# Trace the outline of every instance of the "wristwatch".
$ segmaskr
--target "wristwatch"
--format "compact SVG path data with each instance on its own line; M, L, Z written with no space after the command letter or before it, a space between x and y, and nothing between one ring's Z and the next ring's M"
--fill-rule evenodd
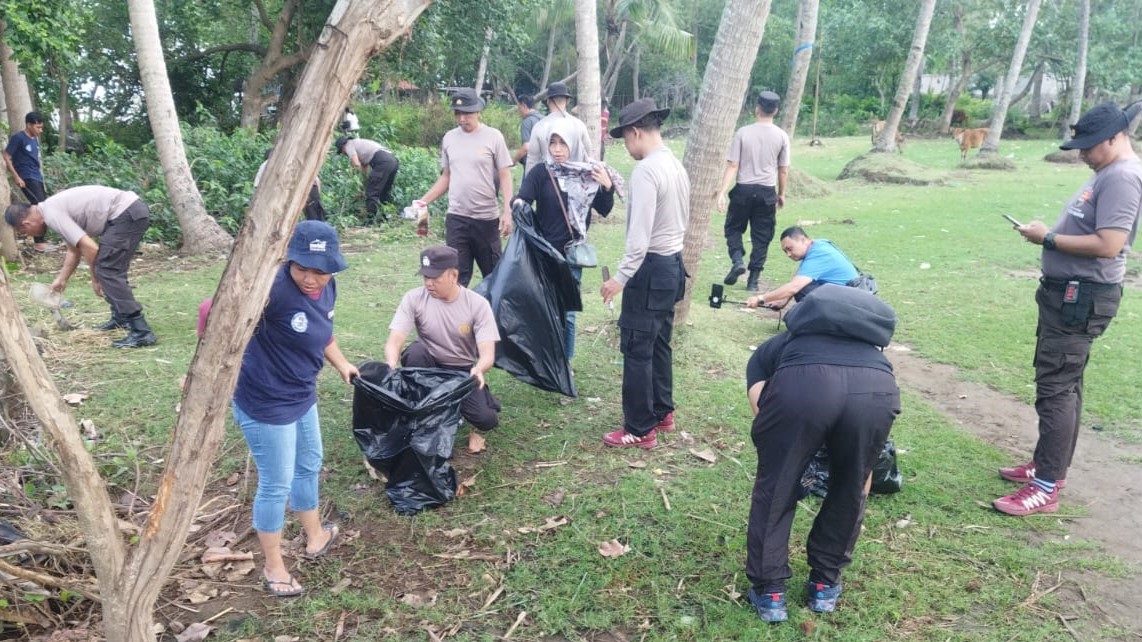
M1045 249L1050 250L1056 250L1056 236L1057 236L1055 232L1048 232L1043 239L1042 244Z

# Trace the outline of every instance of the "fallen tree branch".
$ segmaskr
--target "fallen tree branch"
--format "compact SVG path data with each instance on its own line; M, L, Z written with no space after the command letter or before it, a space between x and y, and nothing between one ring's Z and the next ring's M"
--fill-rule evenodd
M100 598L98 594L85 587L69 582L53 576L22 568L11 565L0 559L0 570L14 577L36 583L42 586L49 586L75 593L95 602L99 602Z

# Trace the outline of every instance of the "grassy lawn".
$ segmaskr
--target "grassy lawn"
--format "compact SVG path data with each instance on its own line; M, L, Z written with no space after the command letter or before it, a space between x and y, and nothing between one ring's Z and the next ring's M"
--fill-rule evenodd
M343 640L428 640L427 628L451 640L498 640L526 612L511 640L986 640L1018 642L1069 638L1057 614L1085 614L1085 608L1047 590L1065 568L1117 575L1129 570L1090 543L1067 539L1059 518L1012 520L992 511L986 502L1011 488L993 474L1006 457L956 428L915 395L905 394L905 410L893 429L906 481L902 494L872 498L838 612L822 618L803 609L804 542L817 500L806 500L793 527L790 624L765 627L747 607L744 562L745 525L756 457L749 441L750 412L744 394L744 366L752 348L776 330L768 315L705 307L705 293L726 271L720 215L715 213L688 323L676 331L675 390L679 427L657 451L619 452L603 448L600 435L619 426L621 365L614 317L598 300L599 270L585 270L575 372L581 396L569 405L494 371L489 383L504 403L502 422L484 455L456 460L462 479L476 476L468 494L442 509L406 519L394 515L379 486L365 475L351 432L350 392L328 368L319 385L328 469L322 495L351 534L330 561L296 571L311 592L292 603L262 600L250 582L234 587L236 603L198 605L205 615L238 603L238 617L218 631L221 641L291 634L303 640L331 640L340 623ZM1007 173L957 171L958 149L951 140L910 141L905 157L947 175L944 186L904 187L833 181L848 160L868 149L868 139L854 138L794 143L795 167L832 184L833 194L808 201L791 200L779 216L778 228L809 221L809 235L832 240L877 280L902 320L896 338L927 359L955 365L962 375L1031 401L1035 279L1039 249L1023 242L999 214L1051 222L1090 171L1083 166L1052 166L1039 160L1053 145L1043 141L1005 141L1000 153L1012 155L1019 169ZM91 419L106 438L95 450L117 493L135 488L138 465L145 495L173 424L179 381L193 354L196 304L214 291L221 262L175 260L134 280L160 344L151 350L103 350L106 337L88 330L52 336L44 352L62 391L91 394L76 416ZM389 321L402 292L419 284L414 268L422 241L407 227L347 232L350 269L338 277L337 335L350 360L380 359ZM1142 439L1142 405L1131 375L1142 351L1141 300L1132 289L1087 371L1087 423L1102 423L1111 438ZM623 213L591 227L601 260L614 267L623 251ZM89 327L105 319L105 307L78 276L68 294L77 305L69 315ZM232 425L215 474L219 481L246 468L246 448ZM795 267L773 246L765 278L772 287L786 280ZM614 538L631 548L617 560L601 557L597 545ZM249 502L253 481L247 480L217 492ZM629 177L630 160L620 147L611 147L607 158ZM1103 628L1087 639L1119 639L1119 631ZM26 305L30 323L47 323L47 315ZM556 517L568 523L538 533L533 530ZM710 465L690 451L710 450L718 460ZM15 275L18 296L33 277ZM248 526L248 503L237 516L240 529ZM740 284L726 295L744 300Z

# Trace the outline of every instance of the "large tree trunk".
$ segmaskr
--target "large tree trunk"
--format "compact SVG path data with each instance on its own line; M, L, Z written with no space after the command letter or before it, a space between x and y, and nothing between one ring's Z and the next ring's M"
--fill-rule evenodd
M1070 113L1064 135L1064 140L1069 141L1072 137L1071 125L1076 124L1082 114L1082 102L1085 90L1089 41L1090 7L1090 0L1080 0L1079 13L1078 54L1074 78L1072 82Z
M811 66L815 41L819 8L819 0L801 0L799 5L798 20L798 31L793 58L793 64L789 84L782 106L781 128L787 133L791 140L795 137L795 131L808 74Z
M953 25L962 49L961 54L960 75L953 87L948 88L944 109L940 123L940 133L945 134L950 133L950 127L954 114L956 102L965 89L970 79L972 66L971 57L971 51L968 45L963 17L963 7L958 4L953 7Z
M687 140L683 163L691 181L690 217L684 243L683 258L687 274L698 274L711 216L725 166L725 159L748 87L750 75L770 11L771 0L728 0L723 10L715 41L711 50ZM693 287L693 278L686 282L686 292L675 313L675 324L684 323L689 311Z
M577 92L580 117L586 125L592 145L589 154L596 159L601 158L602 133L601 128L601 104L602 106L598 32L595 0L576 0L575 13L576 48L579 53L577 67Z
M27 81L4 38L6 23L0 19L0 80L3 86L10 132L15 132L25 128L24 119L27 113L33 109L30 91ZM14 230L0 216L0 253L6 261L17 261L19 257L19 249ZM2 190L5 194L5 198L10 204L9 181L5 179Z
M1 270L0 275L0 348L7 356L60 461L66 489L74 503L98 577L106 639L118 642L153 642L152 622L155 599L179 556L223 435L226 415L244 349L265 304L271 283L293 227L295 217L326 154L326 138L370 56L406 33L429 0L339 0L299 87L298 97L284 116L282 131L266 173L267 181L257 190L214 299L215 305L189 372L164 471L151 512L136 545L129 552L121 537L103 481L81 439L78 427L36 351Z
M552 23L550 30L542 75L537 91L544 91L548 85L552 63L555 51L555 47L558 31L558 26ZM596 34L596 42L597 40L597 32Z
M922 78L924 71L924 58L921 57L920 65L914 77L909 108L909 122L910 126L914 126L919 119L919 114L922 92Z
M915 26L913 40L905 66L900 79L891 110L887 116L885 126L874 144L872 152L889 152L896 151L896 137L913 82L920 69L935 6L935 0L923 0Z
M260 64L243 83L243 98L240 126L257 132L266 107L278 101L280 97L276 94L264 94L266 85L280 73L307 60L311 52L311 46L289 55L283 54L284 44L300 0L289 0L283 5L276 21L271 22L262 2L258 0L255 5L259 23L271 32L271 36L265 54ZM256 31L251 41L256 43Z
M58 151L63 152L67 152L67 139L70 134L71 124L71 118L69 100L69 80L66 71L61 70L59 73L59 104L58 108L59 114L58 145Z
M478 67L474 88L478 96L482 93L483 86L489 59L491 45L494 35L493 30L489 26L485 33L485 40L481 56Z
M1026 5L1024 21L1013 53L1011 65L1008 70L1003 90L998 93L988 134L978 153L981 156L998 153L999 145L1011 97L1015 89L1041 4L1041 0L1028 0Z
M641 48L636 42L633 54L632 69L632 100L640 100L640 68Z
M144 88L147 111L171 203L178 219L182 235L182 253L196 255L227 249L233 239L208 215L187 161L161 45L153 0L128 0L128 8L140 75Z

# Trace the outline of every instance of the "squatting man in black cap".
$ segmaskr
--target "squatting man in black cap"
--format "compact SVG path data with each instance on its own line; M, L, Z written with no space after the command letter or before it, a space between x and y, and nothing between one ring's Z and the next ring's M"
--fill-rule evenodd
M441 146L442 174L428 191L414 204L424 207L446 193L448 197L448 209L445 227L446 244L458 252L459 283L466 287L471 280L474 260L484 279L494 270L502 254L501 236L508 237L512 229L511 203L513 192L513 182L510 170L512 159L501 131L480 122L480 113L486 104L472 89L464 88L453 93L450 101L458 126L445 134ZM502 205L497 202L497 190L502 199Z
M727 163L717 201L717 209L727 211L724 227L727 248L732 265L724 280L725 285L734 285L746 271L742 236L748 225L752 248L748 264L747 291L758 291L758 280L766 262L768 246L774 237L777 211L784 203L790 160L790 141L788 135L772 122L778 110L779 96L771 91L762 91L754 111L756 122L741 128L735 133L727 157ZM736 185L729 193L729 207L726 209L726 192L736 180Z
M17 231L29 236L42 236L49 227L63 238L67 246L67 252L61 270L51 285L53 292L62 293L82 258L89 264L94 293L108 302L111 308L111 319L97 329L107 331L119 328L128 328L127 337L111 342L114 347L140 347L154 345L157 339L144 318L141 305L135 299L127 279L128 269L139 243L149 224L149 209L135 193L102 186L77 186L60 192L37 205L18 203L9 206L5 214L6 222Z
M1015 228L1029 242L1042 245L1040 284L1035 297L1038 308L1037 339L1034 360L1039 439L1030 462L999 470L1000 477L1024 485L1020 490L992 502L996 510L1018 516L1057 511L1059 491L1066 486L1066 474L1073 458L1082 411L1083 377L1093 340L1105 331L1116 314L1122 295L1127 256L1137 233L1142 202L1142 164L1134 151L1127 127L1139 108L1138 104L1125 111L1108 101L1091 109L1073 126L1073 137L1060 148L1080 150L1080 157L1095 173L1068 201L1052 228L1036 220Z
M663 141L660 127L671 110L657 109L653 99L636 100L622 110L618 127L611 130L611 137L623 139L628 153L637 161L630 179L625 251L614 276L603 283L600 293L605 303L610 303L619 292L623 292L621 312L618 322L623 363L622 398L623 426L602 436L606 446L652 448L657 446L657 432L674 430L671 339L675 304L682 298L685 285L685 272L682 260L683 241L689 218L690 181L684 168Z
M461 403L461 414L474 428L469 434L468 451L474 454L486 450L486 440L482 433L496 428L501 405L485 383L485 373L493 367L495 359L495 345L500 337L489 301L459 283L458 254L454 248L434 244L421 252L419 274L424 278L424 285L409 291L403 297L390 325L390 333L384 349L386 363L391 367L440 367L465 371L478 380L478 387ZM414 330L418 338L402 351L405 341Z

